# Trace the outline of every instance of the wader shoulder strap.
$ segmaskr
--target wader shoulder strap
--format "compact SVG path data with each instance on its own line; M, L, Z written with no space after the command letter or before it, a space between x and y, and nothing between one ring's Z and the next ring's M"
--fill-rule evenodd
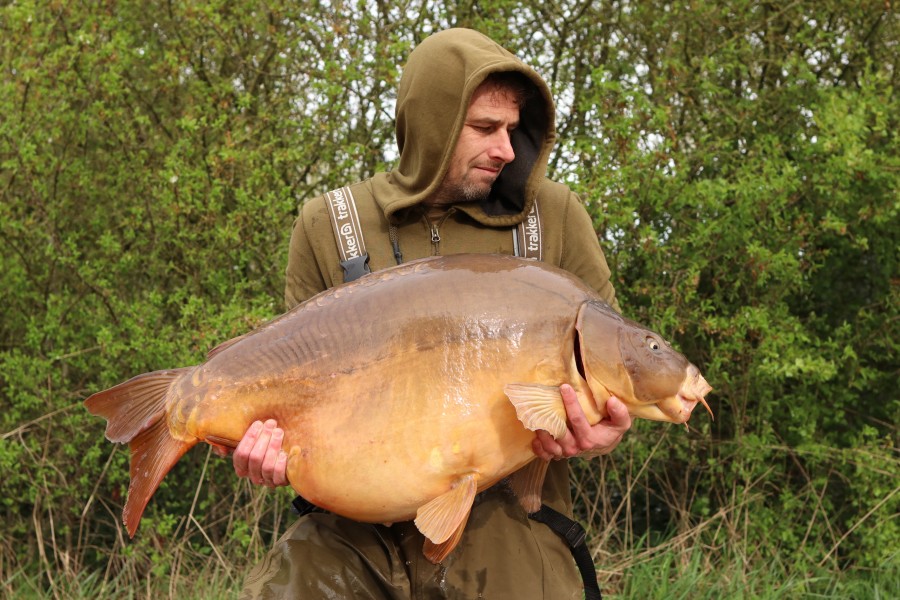
M340 255L341 265L344 271L344 282L352 281L370 272L365 244L359 219L354 199L349 187L343 187L331 191L325 194L326 203L328 207L335 238Z
M325 198L339 254L341 266L344 272L344 283L349 282L357 279L370 272L365 244L354 198L349 187L342 187L326 193ZM292 502L292 511L300 517L315 512L328 512L311 503L303 497L298 495Z
M344 272L344 283L349 282L357 279L370 272L365 244L355 202L349 187L342 187L326 193L325 198L339 254L341 266ZM292 510L300 517L313 512L328 512L311 503L303 497L298 495L292 502Z
M584 587L584 600L602 600L602 595L600 591L595 568L589 549L585 542L586 532L580 524L543 503L539 510L528 515L531 519L545 524L557 534L565 540L574 558L582 578Z
M542 260L542 226L538 208L538 203L536 198L531 209L527 214L524 220L513 229L514 255L520 257Z

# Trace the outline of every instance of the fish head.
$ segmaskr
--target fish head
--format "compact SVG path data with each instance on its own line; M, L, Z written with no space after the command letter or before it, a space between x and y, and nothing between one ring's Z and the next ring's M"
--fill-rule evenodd
M582 305L576 324L577 337L576 354L580 355L580 367L595 400L613 395L626 404L631 415L652 420L685 423L699 402L712 414L704 397L712 389L697 368L658 334L620 315L603 302L591 301Z

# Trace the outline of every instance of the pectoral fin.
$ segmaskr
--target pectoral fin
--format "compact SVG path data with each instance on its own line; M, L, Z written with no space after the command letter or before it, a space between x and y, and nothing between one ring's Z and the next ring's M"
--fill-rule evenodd
M433 563L440 562L457 544L464 528L477 490L476 474L469 474L462 477L451 490L437 497L419 508L415 521L417 528L430 541L425 546L426 557Z
M509 486L518 499L521 506L529 513L537 511L541 505L541 494L549 463L543 459L537 458L524 467L512 474L509 478Z
M234 450L239 444L239 440L235 440L212 435L209 434L205 436L204 441L217 448L224 450Z
M557 439L563 437L567 431L565 407L558 386L550 386L535 384L508 384L503 387L505 393L515 407L518 419L530 430L535 431L542 429L547 431Z

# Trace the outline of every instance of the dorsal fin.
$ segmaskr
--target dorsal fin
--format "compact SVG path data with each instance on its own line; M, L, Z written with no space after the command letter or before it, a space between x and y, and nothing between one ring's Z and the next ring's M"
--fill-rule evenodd
M211 349L207 354L206 359L207 361L239 341L250 335L246 333L241 335L223 342Z

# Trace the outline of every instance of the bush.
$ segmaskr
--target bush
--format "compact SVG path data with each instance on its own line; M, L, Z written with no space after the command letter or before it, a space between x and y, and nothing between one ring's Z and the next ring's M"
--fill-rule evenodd
M136 540L126 543L119 521L127 483L127 456L103 440L103 423L81 407L86 396L140 372L197 363L212 347L281 312L282 276L291 222L304 199L387 167L394 156L392 115L399 70L410 48L432 31L456 24L482 29L539 69L557 93L560 142L550 173L579 191L592 213L625 313L660 330L700 366L715 389L711 402L717 420L694 417L689 431L640 422L611 457L577 466L573 482L604 578L615 585L622 573L650 556L682 556L691 565L733 564L737 578L772 568L802 578L828 572L883 569L898 552L897 422L898 258L898 18L885 2L706 3L521 3L498 0L471 6L287 3L7 3L0 8L0 196L0 306L0 399L3 589L68 590L144 589L176 595L192 570L212 563L225 587L232 586L285 525L285 495L253 491L235 479L228 463L195 449L155 495Z

